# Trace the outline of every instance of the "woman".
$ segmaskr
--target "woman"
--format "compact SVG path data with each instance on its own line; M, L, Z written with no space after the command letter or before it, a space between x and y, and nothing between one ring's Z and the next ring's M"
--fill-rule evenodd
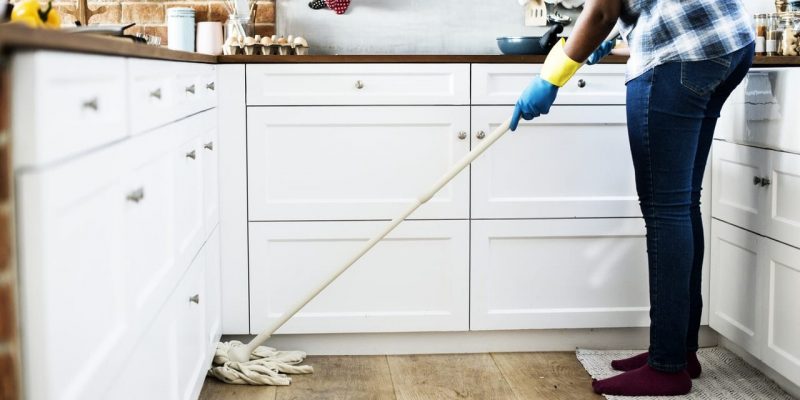
M704 238L699 204L701 185L716 123L723 103L744 77L752 63L754 34L750 17L738 0L588 0L568 42L556 45L546 59L541 73L522 94L515 107L511 127L515 130L520 118L528 120L548 112L558 92L582 64L578 60L594 63L611 51L612 42L602 42L617 22L631 52L626 74L628 131L641 209L646 223L651 310L650 348L648 352L629 359L613 361L612 366L623 373L608 379L593 382L594 391L604 394L638 396L647 395L682 395L691 391L691 379L700 375L701 368L696 356L702 307L701 278Z

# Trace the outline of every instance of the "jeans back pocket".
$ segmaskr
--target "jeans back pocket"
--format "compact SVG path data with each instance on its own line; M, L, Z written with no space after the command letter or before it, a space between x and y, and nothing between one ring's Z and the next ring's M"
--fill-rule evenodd
M681 84L687 89L702 97L708 96L712 92L727 78L732 61L731 54L708 60L681 62Z

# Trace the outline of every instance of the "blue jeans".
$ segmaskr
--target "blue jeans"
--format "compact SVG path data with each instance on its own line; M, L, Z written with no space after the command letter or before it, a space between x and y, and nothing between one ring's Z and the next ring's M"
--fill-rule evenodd
M698 334L702 309L701 286L702 263L704 255L704 239L700 208L701 185L716 123L722 106L733 90L743 80L752 63L755 45L750 45L720 58L689 62L672 62L657 66L627 83L627 115L629 138L636 175L636 184L647 232L651 317L649 364L652 368L667 372L681 371L686 365L686 353L696 351L698 347Z

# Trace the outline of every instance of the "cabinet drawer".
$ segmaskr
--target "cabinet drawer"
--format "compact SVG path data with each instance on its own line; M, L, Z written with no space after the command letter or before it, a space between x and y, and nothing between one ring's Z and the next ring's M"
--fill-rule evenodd
M16 165L39 165L69 157L117 140L127 135L125 99L125 62L124 58L83 55L37 51L13 56L13 75L12 129L16 132L15 139L20 141L14 146Z
M454 106L429 108L407 107L269 107L249 109L248 114L248 170L249 218L253 221L390 219L407 207L468 151L469 107ZM439 219L467 218L469 214L469 174L465 170L417 211L411 218Z
M467 221L406 221L334 282L277 332L282 333L403 332L410 331L463 331L468 329L469 231ZM291 223L250 223L250 281L251 333L259 332L325 279L387 222L295 222Z
M523 121L515 133L506 135L472 164L472 218L562 218L585 217L622 217L641 216L626 126L625 109L621 106L560 106L553 108L547 118L536 119L531 122ZM472 108L472 131L491 132L509 117L514 109L510 107L486 107ZM473 132L473 144L480 141Z
M511 105L515 104L519 96L541 69L541 64L472 64L472 104L479 105ZM583 67L564 87L560 89L555 104L625 104L625 65L595 65Z
M645 230L643 219L548 220L493 220L471 221L471 305L470 330L585 328L647 326L649 322L649 301Z
M246 65L247 89L247 105L392 105L469 104L469 64L328 64L324 65L302 64L253 65Z

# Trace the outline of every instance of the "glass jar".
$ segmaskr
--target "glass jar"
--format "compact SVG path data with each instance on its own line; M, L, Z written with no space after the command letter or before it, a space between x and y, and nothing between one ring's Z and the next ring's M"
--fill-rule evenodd
M228 38L235 35L242 35L237 25L241 26L245 37L249 36L254 38L255 34L255 26L248 15L241 16L233 14L231 14L225 24L224 39L227 43Z
M779 14L771 14L768 16L766 46L766 56L774 56L779 55L779 47L782 37L782 20Z
M767 18L766 14L755 14L755 20L756 34L755 51L756 55L766 55L766 50L767 24Z

